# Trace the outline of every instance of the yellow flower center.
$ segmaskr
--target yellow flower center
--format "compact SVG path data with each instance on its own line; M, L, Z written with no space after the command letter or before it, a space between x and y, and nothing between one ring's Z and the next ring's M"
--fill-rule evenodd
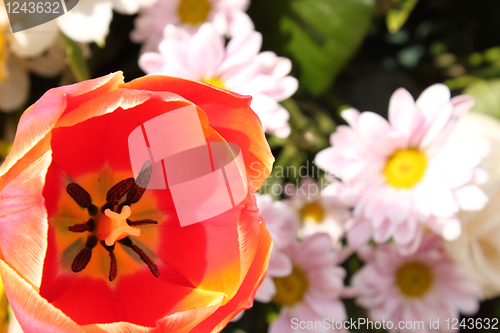
M427 158L425 154L415 149L403 149L397 150L387 159L384 171L384 174L388 183L395 188L412 188L423 178L427 165Z
M177 9L177 13L181 22L187 24L195 26L201 24L206 21L209 14L212 8L211 0L180 0Z
M312 221L310 222L321 223L323 222L325 213L323 208L319 203L315 202L311 202L302 207L299 213L300 216L302 221L307 222Z
M417 261L403 263L396 271L395 276L396 284L403 295L408 297L415 298L425 295L432 287L434 278L432 270L427 264Z
M130 217L131 213L130 207L125 205L122 209L121 213L116 213L107 208L104 212L105 215L101 215L98 222L97 227L97 236L100 240L104 240L106 245L110 246L114 245L116 241L120 240L130 235L133 236L140 236L140 229L134 228L130 226L127 222L128 217Z
M291 274L285 277L277 278L273 278L276 288L276 294L273 299L274 302L284 306L292 306L302 301L304 295L307 291L309 287L309 282L307 277L303 270L295 266L294 266Z
M225 89L227 89L224 83L221 79L217 77L212 77L214 78L202 79L201 81L212 85L218 88Z

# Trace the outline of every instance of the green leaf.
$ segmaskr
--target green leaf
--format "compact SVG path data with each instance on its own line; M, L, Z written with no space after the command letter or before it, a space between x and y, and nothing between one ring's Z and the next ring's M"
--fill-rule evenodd
M320 95L328 89L337 75L353 55L363 40L369 28L374 8L374 0L290 0L288 9L280 22L281 32L290 37L284 48L291 56L300 71L299 80L302 86L313 95Z
M406 21L413 10L418 1L419 0L393 0L393 7L388 13L386 17L386 23L388 30L392 33L399 31Z
M476 100L476 104L472 110L476 112L487 114L495 117L500 119L500 79L496 79L492 80L478 80L473 83L464 90L464 93L473 96Z
M66 57L69 63L69 66L76 80L80 82L91 78L90 72L80 44L71 39L63 34L62 35L65 42L66 50Z

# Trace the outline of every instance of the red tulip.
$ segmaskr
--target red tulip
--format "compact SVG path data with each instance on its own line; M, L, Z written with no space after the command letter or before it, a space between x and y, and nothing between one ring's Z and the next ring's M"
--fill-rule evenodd
M11 152L0 169L0 272L12 308L24 332L218 332L243 309L252 305L254 295L266 273L271 241L264 224L260 222L253 194L269 174L273 160L258 118L249 107L250 98L200 83L170 77L148 76L124 84L121 72L104 77L50 90L28 109L21 118ZM138 186L139 178L134 176L129 155L127 137L137 126L155 117L189 105L195 105L206 142L230 142L239 146L243 155L249 191L243 201L224 213L191 225L180 226L170 189L151 189ZM151 178L151 170L146 167L139 177Z

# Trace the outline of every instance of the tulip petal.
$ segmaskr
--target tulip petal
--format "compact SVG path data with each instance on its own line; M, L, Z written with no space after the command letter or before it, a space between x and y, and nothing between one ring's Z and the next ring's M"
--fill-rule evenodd
M43 197L41 193L47 168L51 161L50 152L45 152L46 140L38 145L21 159L0 181L8 180L8 183L2 186L0 192L0 242L2 250L3 259L33 285L39 287L41 283L44 257L47 246L47 220ZM16 178L10 179L15 174Z
M260 229L258 250L250 268L243 282L235 296L226 304L222 306L208 318L193 329L190 333L195 333L220 332L241 310L250 308L253 304L253 299L256 292L259 287L264 280L266 275L270 255L272 248L272 240L265 226L265 223L260 223Z
M228 142L238 143L243 152L244 161L251 180L250 184L255 191L260 188L263 182L270 174L272 164L274 160L260 124L258 116L249 108L250 98L233 93L225 90L215 89L212 86L178 78L152 75L137 79L121 86L130 89L146 89L154 91L167 91L175 93L197 105L205 112L210 120L210 126L215 130Z
M61 311L41 297L35 289L28 282L24 280L10 267L0 258L0 271L2 278L10 304L16 315L17 320L25 332L40 332L63 333L73 333L84 332L76 324Z
M83 102L115 89L121 81L123 83L123 76L121 72L117 72L103 77L49 90L35 103L26 110L20 120L17 129L16 136L11 151L0 168L0 176L4 175L16 162L40 141L55 125L59 117L70 112L77 106Z

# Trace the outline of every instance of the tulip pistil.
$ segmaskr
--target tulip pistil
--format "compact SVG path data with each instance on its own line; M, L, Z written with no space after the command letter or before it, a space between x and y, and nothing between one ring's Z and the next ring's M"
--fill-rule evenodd
M86 208L92 217L86 222L70 226L67 230L76 233L90 232L85 246L72 261L72 272L79 272L86 268L91 259L93 248L99 243L109 252L110 260L109 282L115 280L117 276L117 261L114 251L116 242L133 250L148 267L152 274L157 278L160 274L159 269L153 261L143 250L133 243L129 236L140 236L140 230L138 226L158 224L155 220L147 219L132 221L128 219L131 214L130 205L138 202L144 193L151 177L152 165L148 160L144 165L137 179L128 178L119 182L108 191L106 197L106 203L99 209L93 204L90 194L82 187L74 182L67 186L67 192L80 207Z

